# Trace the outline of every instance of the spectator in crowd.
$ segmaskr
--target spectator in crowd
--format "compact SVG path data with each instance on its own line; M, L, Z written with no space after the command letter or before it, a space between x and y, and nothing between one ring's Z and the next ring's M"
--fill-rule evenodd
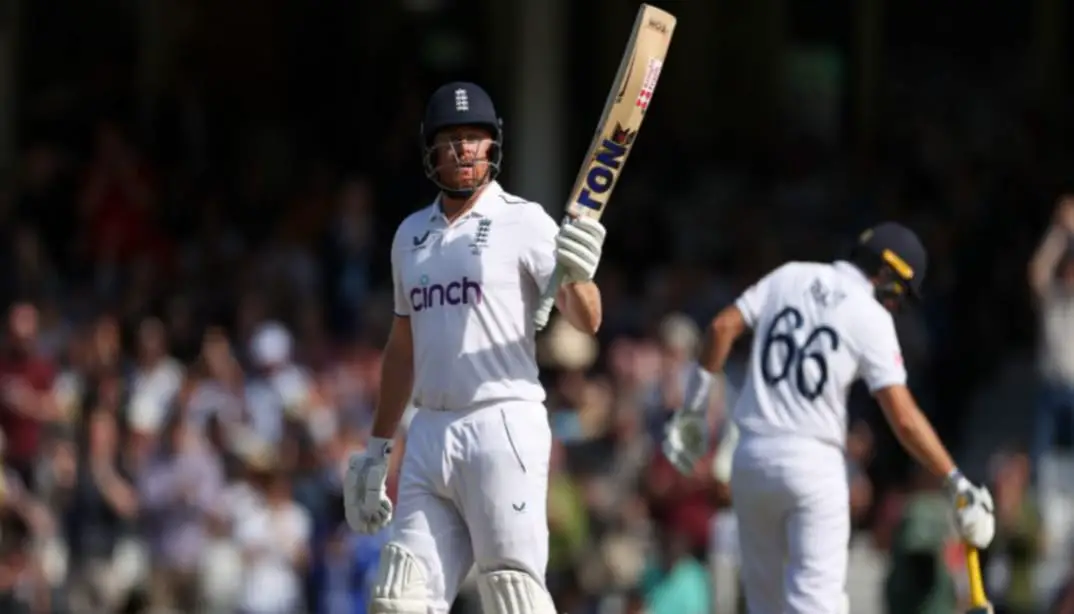
M323 256L326 269L334 274L327 284L332 294L331 299L333 322L339 330L353 333L359 324L354 306L360 304L367 298L371 284L375 225L372 219L373 187L368 179L361 177L353 177L345 180L339 188L335 218L328 231Z
M277 444L282 441L285 426L288 420L305 419L307 411L311 411L312 383L306 372L292 361L292 350L293 340L290 332L278 322L265 322L256 329L250 342L250 358L254 371L247 380L245 395L245 404L250 424L258 438L268 443Z
M645 611L651 614L709 614L711 599L708 570L690 553L690 537L668 526L665 535L657 541L658 546L655 555L648 565L640 585L645 599Z
M36 556L38 546L54 535L56 530L55 521L48 509L27 487L18 473L5 465L0 467L0 611L21 612L28 614L46 613L51 605L51 598L42 559ZM5 451L7 446L6 438L0 435L0 452Z
M885 589L886 611L890 613L914 612L918 614L950 614L955 611L958 600L955 583L947 566L947 549L954 543L950 522L950 505L937 480L921 469L914 472L903 507L901 517L891 548L891 565Z
M199 354L190 373L188 383L190 393L183 401L183 411L194 426L200 430L206 429L211 419L222 425L238 428L245 420L244 390L244 372L233 352L229 339L221 328L209 327L204 333Z
M8 442L4 449L6 466L17 473L24 483L32 488L36 482L36 463L42 448L45 427L59 417L52 393L55 368L51 361L37 353L38 309L28 301L13 304L8 313L8 333L0 364L0 425Z
M1074 235L1074 197L1067 196L1061 200L1056 208L1053 219L1029 265L1029 281L1037 307L1040 324L1039 364L1042 381L1036 408L1031 451L1034 471L1039 470L1042 459L1056 442L1060 424L1068 428L1067 444L1074 447L1074 344L1070 343L1074 335Z
M84 175L78 198L78 215L82 222L82 253L95 263L97 290L108 295L119 290L125 265L143 258L153 258L161 265L165 256L163 238L157 233L153 223L153 214L158 202L152 171L118 123L106 120L98 123L95 129L93 158Z
M140 509L139 495L133 484L132 469L120 449L122 435L116 414L106 408L96 407L83 415L77 443L79 454L76 467L77 475L66 504L67 541L72 569L71 603L73 609L106 613L119 612L130 600L136 587L148 579L148 554L136 530Z
M1031 468L1028 456L1022 452L1013 451L999 453L993 460L993 489L997 522L996 541L987 553L987 568L993 572L986 575L999 580L989 585L997 611L1006 614L1031 614L1036 611L1034 567L1042 552L1043 541L1042 522L1038 507L1030 487Z
M207 543L200 556L198 575L199 606L209 614L228 614L236 611L246 595L244 591L245 566L243 549L237 541L237 528L241 522L254 516L263 506L263 492L274 461L269 446L253 443L237 444L227 439L227 431L214 415L210 420L209 428L211 443L219 456L232 462L224 463L226 485L217 501L206 516Z
M651 437L660 442L668 415L681 405L686 383L690 363L696 356L700 340L700 331L696 323L685 315L676 313L667 316L661 320L657 333L660 356L659 367L656 378L649 385L644 402L645 414ZM713 411L708 414L716 419Z
M184 414L177 412L171 414L160 435L160 445L141 472L138 480L144 519L152 537L150 545L154 573L152 602L156 607L189 610L194 607L197 594L196 575L197 567L206 539L205 520L218 502L223 486L223 467L202 435L191 427Z
M387 541L387 531L373 535L355 534L341 527L330 540L325 559L323 595L321 605L315 614L365 614L378 568L380 550Z
M585 498L580 485L564 468L567 453L562 442L554 442L550 464L550 473L548 503L549 543L548 582L552 589L575 582L573 575L578 564L583 558L589 538L589 519L585 509Z
M308 512L293 501L291 479L282 466L271 466L265 480L263 490L249 514L235 518L235 536L243 555L245 570L241 580L242 591L239 603L240 611L251 614L289 614L298 610L303 602L303 578L309 562L309 543L312 537L312 522Z
M157 318L150 317L145 319L139 324L137 334L137 361L132 374L130 388L130 406L132 411L137 412L143 416L140 420L148 421L159 426L164 422L183 381L183 367L174 357L168 355L167 334L164 323Z

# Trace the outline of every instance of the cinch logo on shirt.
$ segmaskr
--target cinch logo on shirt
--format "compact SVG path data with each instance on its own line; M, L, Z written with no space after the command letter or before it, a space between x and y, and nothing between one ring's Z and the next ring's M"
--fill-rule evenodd
M422 286L414 288L410 291L409 295L414 311L419 312L425 309L447 305L459 305L480 304L483 299L483 291L480 283L464 277L460 280L450 282L446 284L429 284L428 276L422 276L421 280Z

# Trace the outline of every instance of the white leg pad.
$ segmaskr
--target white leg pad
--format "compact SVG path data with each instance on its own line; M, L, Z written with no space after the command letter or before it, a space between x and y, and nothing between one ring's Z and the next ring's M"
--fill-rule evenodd
M840 606L840 614L850 614L850 603L848 594L844 592Z
M372 591L369 614L427 614L429 606L425 574L421 564L409 550L395 543L388 543L381 552L377 578Z
M511 570L503 570L481 574L477 581L480 598L485 614L557 614L551 597L543 585L526 572Z

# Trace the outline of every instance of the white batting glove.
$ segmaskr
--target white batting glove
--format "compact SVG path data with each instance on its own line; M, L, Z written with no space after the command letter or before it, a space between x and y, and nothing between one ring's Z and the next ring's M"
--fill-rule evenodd
M690 368L684 393L684 406L676 412L667 425L665 431L665 437L662 448L665 456L681 473L689 475L693 473L694 466L709 452L709 427L707 417L710 397L719 378L718 374L711 373L695 363Z
M564 221L556 238L556 262L564 269L564 282L587 282L592 280L598 267L606 234L606 228L597 220L583 216L575 218L568 218Z
M695 466L709 451L709 432L707 420L705 413L685 410L678 410L665 428L665 436L662 448L665 456L681 473L688 475L692 474Z
M993 499L987 488L976 486L956 471L948 478L946 487L954 505L956 526L960 535L965 542L980 549L988 548L995 535L995 523Z
M364 534L374 534L386 527L392 518L393 506L386 492L388 461L391 450L391 440L380 438L371 438L366 452L352 455L349 460L343 487L345 514L348 525L355 531Z

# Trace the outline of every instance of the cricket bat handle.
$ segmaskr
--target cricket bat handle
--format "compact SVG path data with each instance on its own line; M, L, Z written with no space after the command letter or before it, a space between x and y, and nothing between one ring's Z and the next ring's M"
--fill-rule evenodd
M555 268L548 284L542 293L534 317L534 322L536 330L540 331L544 329L548 322L552 311L554 307L557 294L560 286L563 280L563 273L558 264Z
M991 614L993 609L986 596L980 562L979 552L977 547L966 544L966 565L969 588L970 608L966 614Z

